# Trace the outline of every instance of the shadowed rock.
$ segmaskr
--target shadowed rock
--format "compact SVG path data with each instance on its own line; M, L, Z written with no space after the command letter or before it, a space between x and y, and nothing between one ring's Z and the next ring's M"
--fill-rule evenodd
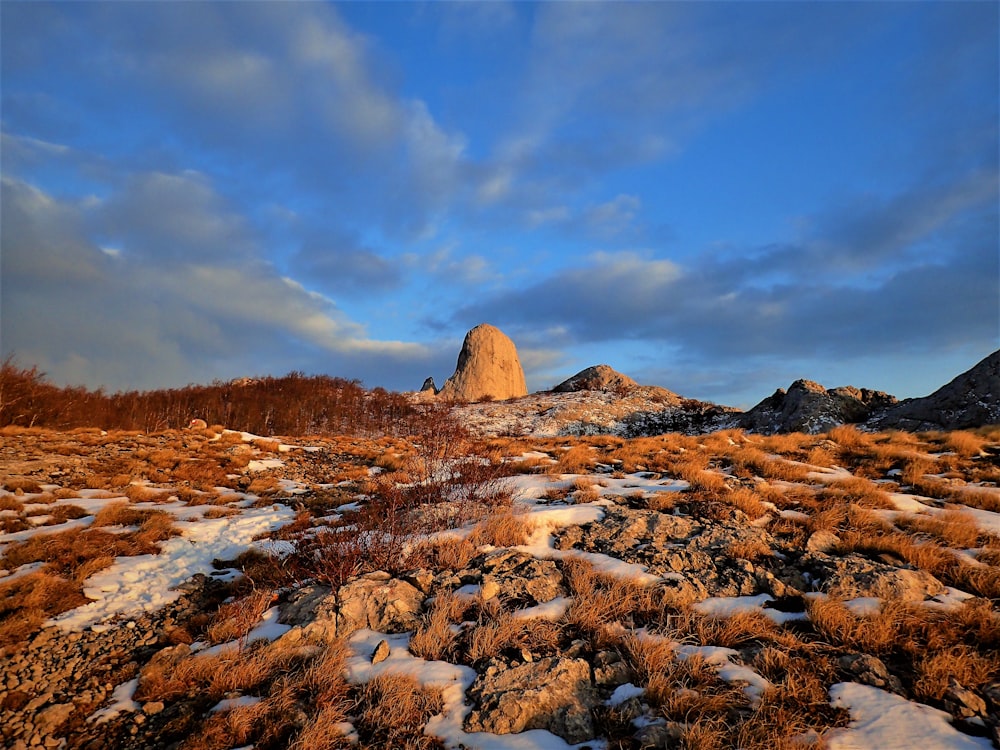
M896 398L883 392L846 386L827 390L820 384L807 380L796 380L787 391L779 389L771 396L762 401L739 418L739 425L746 429L765 434L798 431L816 434L840 424L863 422L874 412L896 403Z
M871 426L881 429L895 428L913 431L938 429L945 430L962 429L1000 423L1000 350L998 350L927 397L906 400L878 415L871 422Z

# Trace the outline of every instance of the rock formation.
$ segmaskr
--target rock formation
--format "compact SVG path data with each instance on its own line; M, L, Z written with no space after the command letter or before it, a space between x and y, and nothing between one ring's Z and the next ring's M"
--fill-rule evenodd
M420 389L420 393L426 392L430 392L436 394L438 391L433 377L427 377L423 383Z
M528 395L523 372L514 343L499 328L486 324L481 324L469 331L466 336L458 359L455 373L446 381L439 394L443 399L468 402L487 399L502 400Z
M879 429L899 428L912 431L929 430L954 430L1000 423L1000 350L998 350L930 395L922 398L908 399L874 417L869 424Z
M765 434L799 431L816 434L839 424L863 422L876 412L898 402L894 397L883 392L846 386L827 390L820 384L807 380L796 380L787 391L779 389L771 396L762 401L739 418L739 425L746 429Z
M621 392L639 385L634 380L605 364L600 364L583 370L554 387L553 391L560 392L593 391L597 390L602 391Z

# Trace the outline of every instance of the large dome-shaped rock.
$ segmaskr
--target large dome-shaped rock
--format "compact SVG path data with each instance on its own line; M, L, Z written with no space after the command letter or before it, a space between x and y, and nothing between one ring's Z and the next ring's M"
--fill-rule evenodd
M466 336L458 359L455 373L446 381L438 394L442 399L458 401L476 401L486 399L502 400L528 395L524 374L513 341L497 328L487 324L481 324L469 331Z
M872 419L871 426L880 429L898 428L908 430L956 430L1000 423L1000 350L998 350L930 395L922 398L908 399Z
M554 387L555 392L599 391L620 392L639 386L634 380L605 364L600 364L583 370Z

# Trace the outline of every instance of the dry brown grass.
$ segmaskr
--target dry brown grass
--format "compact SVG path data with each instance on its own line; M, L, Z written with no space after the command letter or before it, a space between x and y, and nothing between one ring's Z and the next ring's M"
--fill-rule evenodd
M270 591L254 590L240 598L222 605L213 616L211 621L206 631L206 636L212 644L219 644L244 638L260 620L263 614L273 601L273 596Z
M436 596L429 609L422 617L421 623L410 640L409 649L416 656L431 660L452 660L455 654L458 635L451 626L461 622L469 606L468 601L455 596L451 593L444 593Z
M1000 513L1000 492L984 489L960 487L954 489L950 497L953 502L975 508Z
M745 539L743 540L737 540L729 544L726 549L727 556L738 559L744 559L753 562L757 562L771 558L775 555L769 544L759 539Z
M371 747L404 748L411 750L428 750L441 747L440 741L423 733L423 728L430 717L441 711L443 707L440 692L421 687L414 678L406 675L382 673L360 687L355 709L356 717L355 725L363 744Z
M23 477L10 477L5 479L2 486L8 491L16 494L33 493L38 493L42 492L42 486L35 480Z
M572 557L563 563L563 573L574 600L567 613L567 623L587 636L596 647L613 644L619 639L613 627L614 623L633 624L637 618L644 619L660 611L662 604L662 594L633 580L617 578L596 572L591 564Z
M944 441L944 447L963 457L970 457L979 456L985 447L990 444L990 440L985 436L966 431L952 431L945 436Z
M165 498L171 493L167 490L162 489L140 484L128 484L122 493L133 502L157 502L167 499Z
M721 496L721 500L727 504L737 508L744 512L751 519L761 518L768 513L768 509L763 505L757 493L746 488L738 487L727 492Z
M693 450L671 459L668 468L670 473L686 481L696 490L701 490L711 493L718 493L724 491L727 485L724 477L716 471L709 470L709 456L697 450Z
M828 468L832 468L837 463L837 459L834 454L827 446L822 445L811 448L806 456L804 462L813 466Z
M509 547L525 544L533 529L533 525L523 513L518 513L511 509L507 509L489 515L475 526L468 539L473 546L490 545L497 547Z
M601 482L591 477L588 476L584 477L578 477L572 481L572 485L574 489L572 493L573 502L579 504L591 503L597 501L600 497L600 492Z
M909 622L918 615L912 607L896 601L885 601L877 614L863 617L855 615L840 601L833 598L817 598L807 600L807 611L814 628L831 643L877 655L885 654L896 648L909 629Z
M862 432L852 425L841 425L831 429L827 434L829 439L836 443L845 455L863 455L869 452L873 443L872 436Z
M778 479L788 481L805 481L810 470L808 467L790 462L779 457L769 455L755 447L746 445L730 451L729 456L733 466L734 473L738 476L750 478L757 477L768 479Z
M548 472L555 474L583 474L590 473L598 461L596 453L591 447L585 444L577 444L559 454L556 463L549 465Z
M981 540L985 540L987 535L982 533L977 523L970 515L959 510L952 509L932 516L905 516L897 518L896 525L905 529L930 535L947 545L959 548L972 548L980 546Z
M470 663L477 665L483 664L508 649L528 650L534 653L555 653L561 641L563 629L561 624L542 619L531 619L515 618L496 598L482 603L477 623L467 635L465 653Z
M77 583L46 572L34 572L5 583L0 581L0 646L8 646L25 640L38 630L46 619L88 602Z
M671 512L687 499L677 492L665 491L663 492L655 492L645 497L645 504L648 509L666 513Z
M477 546L466 538L458 539L452 537L419 542L408 552L407 567L425 567L437 570L461 570L467 567L469 563L478 553Z
M946 584L989 598L1000 598L1000 569L985 565L975 565L962 559L950 550L930 540L920 540L903 533L890 531L879 533L851 530L841 534L837 551L841 554L856 552L872 556L887 553L933 575Z
M761 611L754 610L739 612L727 617L704 616L688 609L672 618L668 632L673 639L687 641L693 641L699 644L717 646L728 648L739 648L750 644L773 643L795 643L794 637L786 633Z
M840 479L828 485L820 494L820 501L834 496L839 497L865 508L884 509L891 509L895 507L885 490L870 480L860 477L854 477L845 479Z
M994 655L986 655L968 646L957 645L946 649L925 655L915 663L917 679L914 685L914 696L923 702L939 701L948 689L950 680L955 679L964 687L977 691L995 681L1000 674L1000 664Z
M151 515L149 510L135 508L126 501L105 504L95 515L92 527L115 526L125 526L138 525Z
M112 534L100 529L90 529L83 531L73 529L63 532L32 537L7 548L0 562L4 567L13 568L27 563L46 562L46 570L82 582L85 578L110 564L116 556L131 556L143 554L154 554L160 550L156 543L176 534L172 526L170 517L163 513L150 512L142 522L138 530L123 534Z
M23 511L24 503L14 495L0 495L0 510L12 510L19 513Z

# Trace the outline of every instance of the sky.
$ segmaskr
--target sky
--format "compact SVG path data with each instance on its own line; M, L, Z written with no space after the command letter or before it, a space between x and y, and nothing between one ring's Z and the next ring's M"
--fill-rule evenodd
M585 367L601 363L686 396L746 408L799 378L887 391L901 398L926 395L1000 347L1000 7L996 2L636 3L8 2L0 3L0 350L23 366L37 365L55 383L117 390L150 389L296 371L358 379L368 386L413 391L430 375L440 385L452 373L465 332L483 321L499 327L515 341L531 391L547 389Z

